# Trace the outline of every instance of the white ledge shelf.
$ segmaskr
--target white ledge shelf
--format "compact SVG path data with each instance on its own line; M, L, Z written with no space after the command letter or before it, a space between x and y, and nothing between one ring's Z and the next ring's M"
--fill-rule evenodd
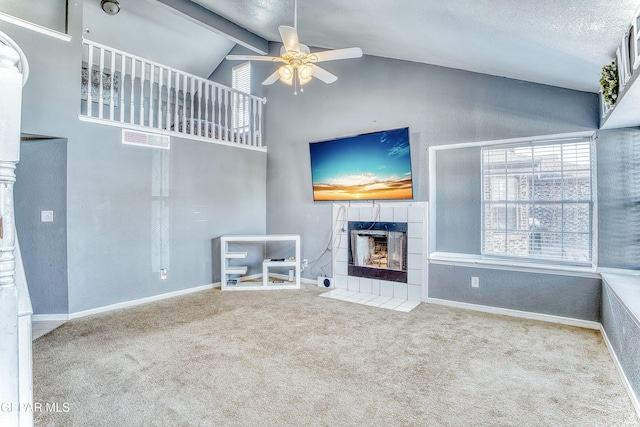
M627 275L619 274L603 273L602 276L603 281L607 283L612 291L614 292L625 307L636 323L640 328L640 276L636 275Z
M601 117L600 126L601 129L614 129L619 128L640 126L640 108L637 107L640 105L640 82L638 82L638 75L640 75L640 70L636 69L634 73L623 89L620 92L617 103L611 108ZM602 97L600 96L602 104Z
M619 92L616 104L610 108L604 102L601 91L599 95L600 107L600 129L610 129L640 126L640 111L638 107L640 100L640 85L637 81L640 73L640 9L635 15L629 28L623 37L617 49L615 62L618 70Z

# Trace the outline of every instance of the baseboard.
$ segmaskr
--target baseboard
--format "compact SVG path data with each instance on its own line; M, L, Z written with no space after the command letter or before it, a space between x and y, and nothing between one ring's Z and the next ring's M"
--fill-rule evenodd
M640 401L638 397L635 393L629 381L609 340L605 330L601 324L600 331L606 346L613 361L617 371L625 387L638 416L640 419Z
M69 320L69 315L67 314L36 314L32 315L32 322L57 321L65 321Z
M503 315L534 320L538 320L548 322L591 329L600 330L602 325L599 322L576 319L552 315L536 313L496 307L473 304L434 298L427 298L426 303L429 303L483 312L487 313Z
M135 306L152 302L166 299L210 289L214 288L214 284L209 284L192 288L156 295L149 297L118 303L92 309L71 313L68 316L68 320L75 319L92 315Z

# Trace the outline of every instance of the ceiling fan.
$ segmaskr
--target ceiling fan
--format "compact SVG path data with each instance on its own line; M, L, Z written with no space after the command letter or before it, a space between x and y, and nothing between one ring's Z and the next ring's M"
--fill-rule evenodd
M294 94L297 94L297 87L305 84L309 82L314 77L328 84L333 83L338 77L315 64L322 62L336 60L358 58L363 55L362 49L356 47L323 51L311 53L309 47L299 42L297 30L297 0L294 0L294 27L282 25L278 27L283 44L280 51L280 56L236 55L227 55L226 60L270 61L284 64L263 81L261 85L270 85L279 80L288 85L294 85Z

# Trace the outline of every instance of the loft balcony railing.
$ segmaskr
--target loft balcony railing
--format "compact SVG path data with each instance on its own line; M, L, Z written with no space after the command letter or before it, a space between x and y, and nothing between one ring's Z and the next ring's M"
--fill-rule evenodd
M177 136L261 150L266 150L263 139L263 106L266 100L182 71L85 39L83 45L81 115L85 120L96 121L106 124L154 132L164 135Z

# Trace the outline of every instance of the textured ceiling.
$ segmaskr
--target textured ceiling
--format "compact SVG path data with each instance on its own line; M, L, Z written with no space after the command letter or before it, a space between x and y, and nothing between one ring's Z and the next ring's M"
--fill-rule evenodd
M640 0L454 0L447 2L440 0L298 0L298 30L301 42L319 48L361 47L365 54L431 64L591 92L598 92L601 67L615 58L615 51L640 5ZM100 10L99 0L84 1L84 26L90 29L88 38L206 78L217 67L235 43L163 6L157 0L119 0L123 10L117 15L109 16ZM294 0L192 0L200 5L267 40L279 42L278 25L294 25ZM174 0L189 4L191 0Z
M99 0L84 1L83 12L83 26L90 31L85 36L86 38L145 58L202 77L208 77L235 44L231 41L185 19L160 6L153 0L120 0L121 10L117 15L109 16L102 11Z
M314 47L336 48L356 46L361 47L365 54L432 64L597 93L601 67L614 58L616 49L640 4L640 0L458 0L446 2L438 0L298 0L298 28L301 42ZM270 41L279 41L277 26L293 25L294 0L195 0L198 4Z

